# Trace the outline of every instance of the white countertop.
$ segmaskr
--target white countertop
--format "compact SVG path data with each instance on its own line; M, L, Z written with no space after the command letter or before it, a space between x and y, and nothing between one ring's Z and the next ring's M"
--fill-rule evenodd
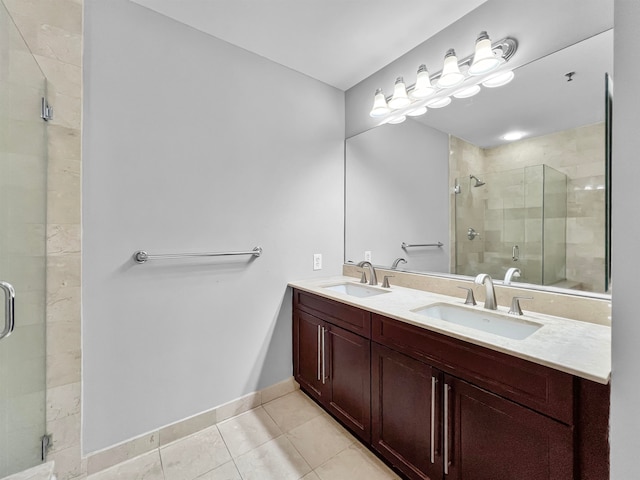
M522 302L525 314L519 318L542 324L542 327L525 339L519 340L512 339L430 317L411 311L440 301L463 306L466 293L462 290L459 298L418 290L394 286L389 289L390 293L363 298L353 296L332 291L322 287L345 283L354 283L360 285L356 278L344 276L334 276L317 279L289 282L290 286L375 313L497 351L505 353L593 381L603 384L609 383L611 368L611 327L601 325L526 311L526 302ZM506 314L509 308L499 306L498 312ZM483 309L481 301L477 306L472 308Z

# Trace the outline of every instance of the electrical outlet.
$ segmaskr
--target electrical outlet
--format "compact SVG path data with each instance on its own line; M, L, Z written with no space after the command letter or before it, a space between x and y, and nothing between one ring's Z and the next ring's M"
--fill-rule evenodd
M364 256L364 260L367 261L371 262L371 251L365 251Z
M313 270L321 270L322 268L322 254L314 254L313 257Z

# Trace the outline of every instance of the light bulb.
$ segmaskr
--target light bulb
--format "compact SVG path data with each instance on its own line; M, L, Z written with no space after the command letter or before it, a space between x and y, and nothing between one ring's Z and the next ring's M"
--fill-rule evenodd
M514 77L513 71L505 71L507 72L502 72L491 76L481 83L482 85L488 88L494 88L502 86L508 84Z
M391 99L388 103L389 107L395 109L399 109L404 107L410 104L411 102L407 94L406 87L404 82L403 77L397 77L394 88L394 93Z
M449 97L445 97L433 101L429 103L427 103L427 107L432 108L441 108L446 106L450 104L451 102L451 98Z
M426 113L428 108L424 106L420 106L412 109L406 112L406 115L409 116L413 117L422 115Z
M456 86L463 82L465 76L459 71L458 61L454 49L449 49L445 55L444 64L441 76L437 81L437 85L441 88L448 88Z
M398 115L400 116L395 116L390 118L387 123L392 124L399 124L405 121L406 120L406 116L402 115Z
M496 57L493 51L490 40L486 31L481 31L476 40L475 51L473 61L468 70L469 75L481 75L489 72L497 68L501 63L500 59Z
M430 80L429 74L427 70L426 65L423 64L418 67L416 82L415 86L411 94L412 97L421 99L427 97L435 92Z
M478 85L474 85L472 86L463 88L452 94L456 98L467 98L471 97L475 95L481 91L481 87Z
M375 118L376 117L381 117L387 115L391 111L387 104L385 97L381 89L377 89L375 93L374 99L374 103L371 111L370 112L370 116Z

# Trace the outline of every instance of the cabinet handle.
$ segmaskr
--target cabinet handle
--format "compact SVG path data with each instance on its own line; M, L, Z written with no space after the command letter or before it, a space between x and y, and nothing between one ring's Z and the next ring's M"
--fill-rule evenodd
M322 383L324 386L326 378L325 361L325 327L322 327L322 336L321 340L322 348Z
M450 387L446 382L444 385L444 474L448 476L449 470L449 393Z
M431 418L430 435L431 447L430 456L430 460L432 464L435 462L435 404L436 386L437 380L435 376L432 376L431 391Z
M318 333L317 336L317 350L318 354L317 365L317 380L320 381L321 379L321 325L318 325L317 328Z

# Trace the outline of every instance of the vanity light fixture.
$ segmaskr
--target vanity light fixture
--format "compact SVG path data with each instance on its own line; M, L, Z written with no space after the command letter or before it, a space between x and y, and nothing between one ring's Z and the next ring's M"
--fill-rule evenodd
M373 107L370 113L370 117L382 117L390 113L391 109L388 107L386 99L383 93L382 89L377 89L375 94L374 103Z
M442 108L450 104L451 102L451 98L449 97L444 97L437 99L427 104L428 107L433 108Z
M517 41L509 37L493 43L486 32L482 31L477 37L474 53L459 61L454 49L449 49L445 56L443 70L431 76L425 64L418 66L416 83L407 87L402 77L397 77L392 97L386 98L380 89L376 89L373 107L370 112L371 117L381 119L380 124L389 123L401 123L400 117L421 115L427 112L425 107L440 108L451 103L451 95L455 98L467 98L481 92L481 85L492 88L504 85L514 78L513 72L502 67L513 57L517 49Z
M477 37L474 56L472 64L469 66L468 73L471 75L480 75L488 73L499 67L501 62L496 56L492 48L490 39L486 31L482 31Z
M449 49L445 55L443 68L441 76L437 81L437 86L441 88L450 88L461 84L465 79L464 75L461 72L458 64L458 60L454 49Z
M490 76L486 80L482 82L482 85L488 88L494 88L506 85L513 80L514 76L513 71L506 71Z
M387 122L387 123L392 124L399 124L405 121L406 120L406 116L404 115L400 115L398 116L390 117Z
M411 93L411 97L418 99L426 98L435 92L436 90L432 85L426 65L423 64L418 67L416 82L415 86Z
M471 97L475 95L481 91L481 87L478 85L472 85L472 86L461 89L453 93L453 97L458 98L467 98Z
M390 101L389 99L388 106L394 109L399 109L407 106L412 102L408 97L407 90L404 82L403 77L397 77L394 88L394 92L393 96Z
M408 116L418 116L422 115L427 112L427 107L425 106L421 106L407 111L406 114Z

